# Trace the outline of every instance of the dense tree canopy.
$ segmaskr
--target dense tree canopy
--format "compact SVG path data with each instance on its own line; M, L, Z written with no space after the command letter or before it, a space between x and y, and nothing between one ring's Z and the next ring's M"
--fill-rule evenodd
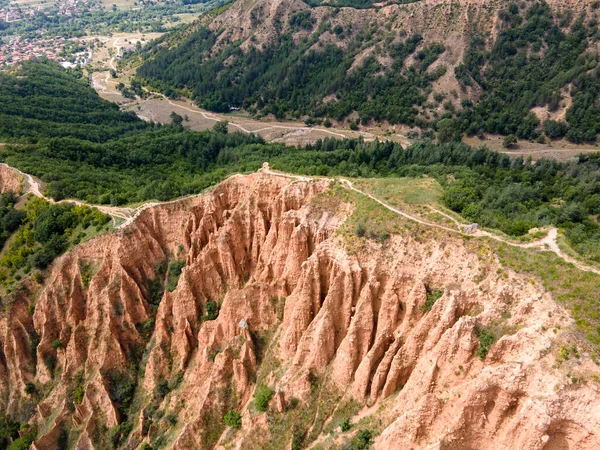
M64 137L68 136L95 142L101 142L137 131L151 128L151 126L140 120L133 114L125 114L120 111L117 105L99 98L86 81L48 61L26 62L18 72L0 72L0 138L1 142L14 141L36 142L44 138Z
M2 248L7 238L18 228L25 218L25 213L16 209L14 206L17 199L13 191L8 191L0 195L0 248Z
M328 20L318 25L309 9L290 16L289 27L281 29L274 43L242 50L238 42L214 49L217 34L205 28L200 28L182 38L168 36L143 51L144 64L138 69L138 75L154 87L170 95L186 91L204 108L225 113L231 107L245 107L250 113L273 114L278 118L308 116L310 121L328 118L343 120L355 111L363 124L372 121L436 128L440 121L451 121L455 139L466 133L471 135L485 132L516 136L521 139L539 139L544 132L551 139L566 137L576 143L595 141L600 128L600 71L597 52L593 50L600 37L596 18L583 15L573 18L568 11L553 13L545 1L535 1L528 3L509 3L499 12L498 23L499 33L493 40L478 31L477 24L473 24L471 42L461 63L454 70L465 97L469 87L480 87L481 94L475 103L466 98L458 109L458 100L443 102L443 113L438 113L439 106L449 93L435 93L433 104L426 101L432 91L432 83L449 70L442 64L429 68L446 49L439 43L423 43L420 36L373 25L356 32L350 24L332 26ZM555 113L561 106L568 94L573 100L562 122L544 124L531 110L539 106ZM310 32L297 43L291 35L299 29ZM328 32L325 44L319 39ZM335 17L337 10L332 8L330 17ZM386 58L391 64L380 64Z
M202 106L213 111L226 112L233 106L281 117L306 115L316 117L330 117L341 120L356 110L364 123L370 120L415 124L418 106L424 103L434 81L444 73L443 69L431 71L426 70L446 50L440 43L424 46L416 53L417 48L422 39L419 35L411 36L402 42L385 44L385 50L393 60L391 70L385 70L375 55L369 55L357 69L350 70L356 57L373 37L374 29L365 30L353 38L345 49L329 43L319 50L312 49L324 32L331 32L339 39L343 39L350 30L324 23L297 46L290 32L281 34L276 44L262 50L252 47L244 53L236 42L215 55L210 52L216 41L216 34L203 27L193 33L177 46L166 51L159 43L147 49L145 57L149 59L138 70L138 75L152 85L168 94L186 88L191 91L195 100ZM307 11L292 16L291 27L312 28L313 20ZM406 69L405 64L412 55L418 62ZM335 96L335 101L321 102L327 96Z
M70 203L54 205L38 198L31 199L23 209L16 209L14 205L15 197L13 192L9 191L0 196L0 225L2 229L2 240L0 250L4 250L0 259L0 281L5 285L10 283L10 278L20 270L28 272L34 268L44 269L53 261L55 257L63 253L71 245L79 243L82 239L88 235L87 231L92 227L97 231L106 225L110 218L95 209ZM4 242L11 237L8 243ZM10 221L5 220L10 216Z
M121 204L152 199L165 200L200 191L232 173L257 170L265 160L279 170L314 175L364 177L409 176L432 176L439 180L445 190L444 202L468 219L513 235L521 235L533 227L553 224L563 227L572 245L582 254L600 261L600 229L595 218L600 214L600 156L594 155L582 156L568 163L541 160L533 164L520 158L512 159L484 148L476 149L454 142L436 144L430 141L418 142L406 149L393 142L327 139L305 147L291 147L276 143L267 144L257 136L216 131L194 132L184 130L180 124L158 127L146 126L140 119L117 112L131 122L123 136L97 142L80 138L81 129L90 126L102 129L106 124L76 123L69 128L71 135L45 138L34 144L9 146L0 150L0 158L9 164L38 176L47 183L48 194L56 198L75 197L91 202ZM57 109L56 117L68 115L71 105L50 101ZM81 81L62 73L60 80L79 88ZM34 235L45 241L50 232L41 224ZM35 78L38 71L25 66L26 80ZM106 105L97 101L97 111L103 111ZM110 125L113 112L104 116ZM36 99L26 99L33 105ZM30 130L23 129L25 137Z
M537 138L543 130L551 139L566 136L574 142L595 141L600 128L600 110L597 105L600 92L598 54L589 50L590 46L600 38L600 33L594 20L588 20L582 15L570 24L570 16L555 17L546 2L535 2L525 9L512 2L499 16L501 29L490 50L481 36L474 36L465 57L465 62L455 71L464 88L477 83L483 90L482 96L475 108L467 108L457 117L457 125L471 135L484 131L506 135L513 134L526 139ZM540 128L540 120L530 111L535 107L546 107L551 112L558 110L564 97L569 94L573 97L573 102L567 112L566 122L551 122ZM570 92L564 90L570 87Z

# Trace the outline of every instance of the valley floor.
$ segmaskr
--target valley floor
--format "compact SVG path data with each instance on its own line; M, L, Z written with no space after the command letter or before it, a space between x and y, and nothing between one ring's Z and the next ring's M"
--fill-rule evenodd
M600 149L597 145L575 144L570 142L565 139L553 141L549 143L543 144L526 141L519 141L517 147L513 149L507 149L502 146L503 136L495 136L487 135L483 141L477 137L467 137L463 138L463 142L473 147L478 147L484 145L492 150L507 154L513 157L521 157L526 158L530 156L534 161L542 158L560 161L566 161L580 154L593 153L598 153Z
M117 69L117 60L124 50L133 49L137 41L155 39L158 35L143 35L138 34L124 34L113 37L106 41L106 49L94 56L94 62L105 67L106 71L92 73L92 86L102 98L120 104L123 110L135 112L141 119L161 123L169 123L173 112L188 117L183 126L195 131L203 131L212 128L217 121L228 121L230 130L256 134L271 142L280 142L289 145L304 145L326 137L349 138L363 137L366 142L378 139L392 140L407 145L411 142L403 135L376 126L358 131L340 127L307 126L301 121L279 121L268 118L257 120L243 114L217 114L198 107L188 100L170 100L160 93L152 92L149 98L132 100L123 97L116 87L121 82L128 84L132 73L131 69L119 74L117 78L112 78L109 70ZM108 49L112 49L109 56Z
M118 61L124 50L132 50L137 42L143 43L159 37L162 33L120 33L113 36L99 39L106 45L94 53L93 60L94 65L107 69L92 73L92 86L102 98L120 104L123 110L132 111L143 120L169 124L173 112L186 117L184 127L196 131L210 130L217 121L228 121L230 130L256 134L271 142L280 142L289 145L304 145L326 137L349 138L362 137L366 142L377 139L398 141L404 146L410 145L411 141L404 135L406 127L378 125L363 127L357 132L344 127L334 126L327 128L320 126L307 126L301 121L278 121L268 117L257 120L243 113L218 114L200 108L188 99L172 100L157 92L151 92L148 98L131 100L123 97L116 87L119 82L128 84L135 69L130 69L118 74L117 78L112 77L109 70L116 70ZM516 157L520 156L526 158L530 156L534 159L546 158L564 161L583 153L596 153L600 150L597 146L574 144L563 139L546 144L524 141L520 141L515 149L507 149L502 146L503 136L487 135L484 140L474 137L464 137L463 142L474 147L485 145L490 149Z
M306 126L303 122L285 121L278 121L271 118L255 119L242 113L218 114L199 108L187 99L172 100L157 92L151 92L150 98L130 100L123 97L116 87L119 82L129 82L129 74L119 74L119 78L112 78L109 71L93 73L92 85L102 98L120 104L123 110L132 111L143 120L169 124L173 112L185 117L184 127L196 131L204 131L212 128L217 121L228 121L230 131L239 131L257 134L269 142L279 142L289 145L305 145L327 137L348 138L362 137L365 141L388 140L399 142L404 146L410 145L411 141L395 127L369 126L356 131L340 127ZM502 146L502 136L487 135L483 140L476 137L464 137L463 142L474 147L486 146L492 150L507 154L513 157L531 157L535 160L545 158L566 161L580 154L600 152L600 148L592 145L579 145L563 140L554 141L549 144L542 144L526 141L520 141L515 149L507 149ZM112 53L117 55L124 46L130 46L141 36L125 36L110 41L117 51ZM111 68L115 68L115 57L103 60Z

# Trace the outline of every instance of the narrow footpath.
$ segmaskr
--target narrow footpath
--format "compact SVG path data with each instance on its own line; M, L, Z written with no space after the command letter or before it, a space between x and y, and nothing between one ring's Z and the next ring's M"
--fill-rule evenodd
M544 251L551 251L565 261L572 264L580 270L600 274L600 269L586 264L564 253L560 248L557 241L559 231L554 227L549 229L545 237L536 241L525 243L515 242L487 231L479 229L475 229L470 232L465 231L468 226L461 224L453 217L429 205L431 210L444 216L456 223L457 228L453 228L427 221L396 208L376 197L355 187L350 180L340 178L339 180L346 188L371 199L397 215L425 226L439 229L452 233L456 233L464 236L479 237L486 237L514 247L538 249ZM156 206L180 201L197 195L191 195L164 202L147 202L135 208L90 204L76 199L65 199L58 202L44 195L40 184L34 177L4 163L0 163L3 166L17 173L22 176L26 184L24 193L30 193L51 203L71 203L95 208L115 219L124 221L114 227L118 229L126 228L146 209ZM283 177L304 182L308 182L318 179L310 177L277 172L270 169L267 162L259 172L273 176ZM328 181L335 181L329 177ZM238 173L231 176L238 176Z

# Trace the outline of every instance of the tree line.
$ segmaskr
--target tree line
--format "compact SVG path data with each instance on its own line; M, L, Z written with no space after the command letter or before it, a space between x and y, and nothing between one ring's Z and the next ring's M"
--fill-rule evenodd
M39 177L47 184L47 194L57 199L72 197L95 203L125 204L153 199L166 200L201 191L232 173L254 171L266 160L276 169L310 175L361 177L410 177L427 175L436 178L445 189L445 204L469 220L516 236L524 234L531 228L553 224L563 227L572 246L583 255L600 261L600 228L595 219L600 213L600 155L586 155L566 163L544 160L535 163L490 151L484 147L476 149L456 142L441 143L426 139L403 149L398 143L327 139L302 147L292 147L277 143L266 143L258 136L228 132L223 125L212 131L196 132L185 130L179 120L167 126L152 126L118 111L132 123L125 122L126 132L121 136L99 141L81 139L80 133L89 123L70 125L72 135L40 138L33 144L6 146L0 150L0 158L9 164ZM69 86L79 86L80 81L74 78L61 78ZM30 75L20 78L23 84L36 73L25 66L23 71ZM105 116L108 124L112 124L112 111ZM98 101L96 110L103 111L105 104ZM25 139L29 139L28 129L22 129ZM90 124L101 130L104 124Z

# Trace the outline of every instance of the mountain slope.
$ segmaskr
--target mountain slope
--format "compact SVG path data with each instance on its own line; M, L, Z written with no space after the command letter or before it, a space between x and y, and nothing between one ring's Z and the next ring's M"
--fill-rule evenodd
M36 301L24 294L16 297L2 323L2 403L8 413L22 420L31 409L30 432L38 432L34 448L138 448L143 441L155 448L304 448L319 442L322 448L393 448L471 448L596 448L599 444L597 370L587 353L586 343L577 339L570 316L542 287L500 265L486 242L468 240L403 221L372 203L328 181L259 174L232 177L207 195L148 209L126 230L85 243L56 262ZM382 243L353 234L353 223L366 215L383 222L392 234ZM354 425L339 432L343 418ZM31 353L30 336L36 336L38 345Z
M148 83L172 95L177 92L190 96L202 106L215 111L228 111L230 107L241 107L259 115L272 114L276 117L304 117L311 121L334 120L366 124L371 122L450 129L471 134L486 133L516 134L519 138L538 139L544 132L549 139L565 136L575 142L594 141L600 128L595 101L598 97L597 8L593 1L508 3L496 1L423 1L401 5L393 4L365 9L312 7L299 0L239 0L217 17L208 15L186 30L152 45L141 54L145 62L136 73Z

